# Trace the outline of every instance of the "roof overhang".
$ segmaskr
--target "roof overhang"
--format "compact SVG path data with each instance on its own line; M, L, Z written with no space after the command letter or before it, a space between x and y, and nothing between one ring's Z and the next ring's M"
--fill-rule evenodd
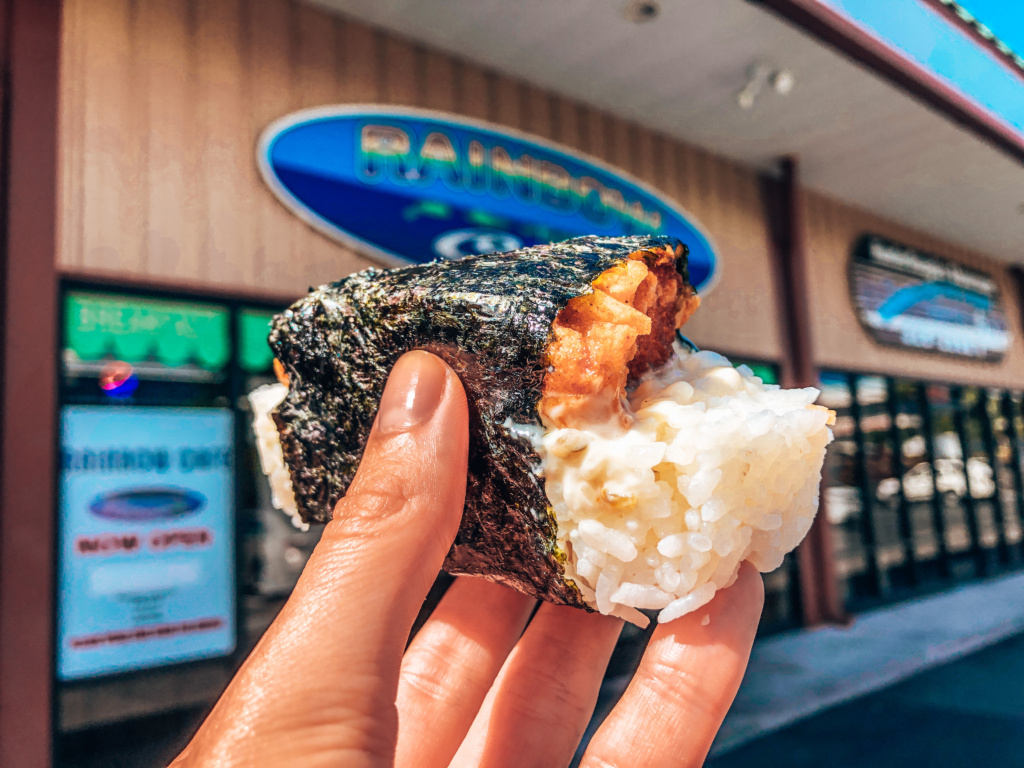
M308 0L316 4L603 109L753 167L773 171L780 156L798 155L806 187L1005 261L1024 262L1024 175L1015 137L981 129L979 120L960 114L897 68L880 66L881 54L874 61L822 20L824 12L837 13L829 4L854 0L675 0L663 3L654 23L634 24L623 17L624 0ZM747 110L736 103L753 64L792 71L796 85L787 97L766 89ZM915 3L931 14L930 0L898 0Z

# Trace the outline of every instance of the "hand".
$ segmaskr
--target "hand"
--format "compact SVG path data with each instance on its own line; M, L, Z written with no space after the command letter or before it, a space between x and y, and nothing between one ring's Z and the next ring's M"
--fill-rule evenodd
M466 397L457 376L439 359L422 351L404 355L391 372L357 477L327 527L292 595L174 766L302 766L566 766L591 716L605 667L621 628L621 620L569 607L542 604L534 616L534 600L479 578L459 577L406 651L407 638L421 604L457 532L464 501L468 438ZM735 694L746 665L763 599L761 579L745 564L736 583L701 610L656 629L634 679L589 746L582 766L700 766Z

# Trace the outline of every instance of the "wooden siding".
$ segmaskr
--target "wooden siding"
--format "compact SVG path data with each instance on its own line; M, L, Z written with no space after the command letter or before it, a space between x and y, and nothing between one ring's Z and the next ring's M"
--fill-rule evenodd
M287 0L66 0L61 105L59 267L71 273L289 295L372 264L371 260L316 233L278 203L257 174L254 152L259 135L274 119L299 109L341 103L392 103L449 111L525 131L581 150L637 176L690 211L719 247L723 275L689 330L696 342L741 355L776 358L780 351L766 231L758 197L756 173L597 110L352 21Z

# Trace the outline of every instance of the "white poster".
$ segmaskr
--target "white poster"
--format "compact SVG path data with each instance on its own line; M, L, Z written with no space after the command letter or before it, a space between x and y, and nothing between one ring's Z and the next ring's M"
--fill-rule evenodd
M58 626L58 676L67 680L228 654L235 646L235 554L233 536L233 414L229 409L92 406L70 406L62 410Z

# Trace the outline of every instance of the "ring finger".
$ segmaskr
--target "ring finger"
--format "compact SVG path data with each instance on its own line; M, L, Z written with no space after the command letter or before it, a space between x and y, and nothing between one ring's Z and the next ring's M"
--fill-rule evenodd
M701 766L735 696L746 667L763 603L763 585L759 574L750 564L743 564L735 584L719 593L706 607L657 628L630 685L591 741L581 765L585 768L614 768L643 765L651 768Z
M503 666L467 736L451 764L452 768L498 768L502 766L564 766L568 764L585 729L597 698L604 671L622 627L621 619L582 611L574 607L543 604Z

